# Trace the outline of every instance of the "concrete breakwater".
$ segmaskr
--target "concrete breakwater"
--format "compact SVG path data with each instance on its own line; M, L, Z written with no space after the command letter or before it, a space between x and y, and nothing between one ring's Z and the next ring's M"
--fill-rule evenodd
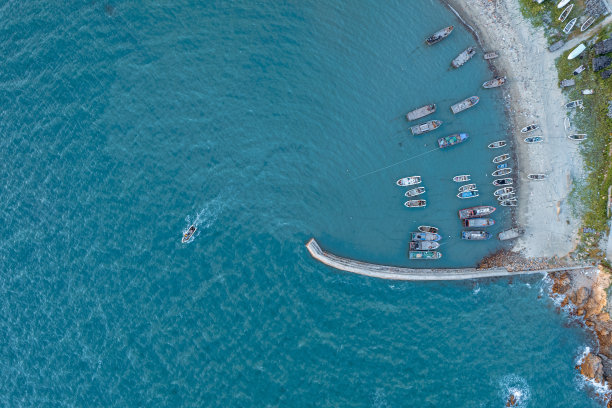
M419 281L461 280L496 277L504 277L528 274L545 273L563 271L580 271L593 268L587 265L535 270L509 271L503 267L483 269L471 268L459 268L423 269L374 264L342 257L335 255L323 250L313 237L306 245L309 252L313 258L330 267L348 272L383 279L396 280Z

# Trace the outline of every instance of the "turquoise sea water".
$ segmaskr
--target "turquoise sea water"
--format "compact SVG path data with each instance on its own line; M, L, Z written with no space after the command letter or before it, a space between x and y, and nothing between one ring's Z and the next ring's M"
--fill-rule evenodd
M405 264L408 232L421 223L440 225L444 238L442 266L471 265L499 244L459 242L458 207L491 203L489 141L504 138L504 118L498 92L479 88L491 74L479 56L458 71L449 71L449 61L475 40L459 25L450 38L430 49L422 45L423 38L444 25L459 24L448 11L433 1L281 2L75 2L9 1L0 6L1 170L0 217L0 405L8 407L138 406L209 407L311 406L374 407L502 407L511 387L522 390L525 406L595 407L573 367L589 338L555 311L539 278L453 283L394 283L340 273L311 260L303 245L313 235L331 251L372 261ZM431 101L438 103L442 129L416 138L409 135L404 113ZM430 205L422 211L403 208L405 190L393 185L398 177L422 174ZM452 175L468 172L481 187L482 200L457 200ZM472 140L451 150L430 152L437 137L460 131L469 132ZM454 118L448 107L473 93L481 97L479 106ZM182 246L181 233L194 221L199 228L194 241ZM508 213L497 211L498 231Z

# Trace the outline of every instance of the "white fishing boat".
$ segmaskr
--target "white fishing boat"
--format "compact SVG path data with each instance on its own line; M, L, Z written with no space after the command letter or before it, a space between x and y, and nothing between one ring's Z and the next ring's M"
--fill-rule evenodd
M460 186L458 190L459 192L463 192L472 190L476 190L476 184L472 183L470 184L468 184Z
M489 60L494 59L500 56L494 51L490 51L492 52L486 52L483 57L485 60Z
M191 225L188 230L184 233L182 239L182 243L185 243L189 241L192 237L194 233L195 233L197 229L195 226L196 225Z
M492 176L497 177L504 176L509 174L513 171L512 170L511 168L504 168L496 170L492 173Z
M411 197L423 194L426 191L424 187L417 187L406 191L405 196L407 197Z
M421 176L411 176L409 177L405 177L398 180L397 180L396 184L399 186L407 186L411 185L420 184L421 182Z
M494 196L496 196L496 197L501 195L510 193L514 192L514 188L512 187L505 187L503 188L498 189L494 192Z
M484 82L482 86L486 89L494 88L498 87L502 85L506 82L506 78L505 76L503 77L497 77L491 80Z
M573 75L577 75L584 71L586 68L585 64L581 65L573 71Z
M547 175L545 174L528 174L527 177L528 179L533 180L543 180L547 178Z
M409 200L404 203L405 206L409 208L413 208L424 207L426 206L426 200Z
M568 138L571 140L578 141L582 141L586 139L587 138L587 134L571 134L573 135L568 135Z
M518 200L514 199L508 199L510 200L505 200L500 202L501 206L509 207L513 207L517 206L518 202Z
M427 232L435 234L438 232L438 228L433 226L430 226L422 225L418 227L418 231L427 233Z
M510 228L512 229L505 230L499 233L498 236L499 240L508 240L517 238L524 233L524 230L517 228Z
M586 48L587 47L583 44L579 44L568 56L567 59L570 60L574 59L575 58L581 54Z
M502 140L498 141L496 141L489 144L488 147L490 149L500 148L506 146L506 141Z
M590 95L594 94L594 90L592 89L584 89L583 91L582 89L582 94L585 95Z
M574 19L570 20L563 30L563 31L565 34L569 34L572 29L577 21L577 18L572 18Z
M501 163L510 159L510 155L508 154L504 154L497 156L491 161L496 164L498 163Z
M569 15L569 14L572 10L574 6L574 4L570 4L570 5L566 7L560 15L558 19L560 22L564 22Z
M575 100L566 104L565 107L568 109L570 109L578 107L582 108L583 106L583 101L581 100Z
M593 23L595 21L595 17L593 16L591 16L582 24L580 29L582 33L583 32L586 31Z
M513 182L512 178L505 178L503 179L497 179L492 182L493 185L496 186L508 186L513 184Z
M437 109L436 104L429 104L413 110L408 113L407 113L406 117L408 121L410 121L415 120L434 113Z
M528 144L539 143L543 142L544 139L542 137L538 136L534 137L528 137L523 140Z
M418 135L426 133L434 130L440 127L442 123L442 121L438 120L433 120L417 125L411 127L411 131L413 135Z
M468 61L475 55L476 51L473 47L468 47L467 49L462 52L451 62L451 66L454 68L458 68L464 64Z
M470 181L471 176L469 175L456 175L458 176L454 176L453 179L454 182L463 182Z
M539 129L539 127L538 125L534 123L535 124L531 124L521 129L521 133L528 133L533 131Z
M509 193L508 193L497 196L497 200L499 201L503 201L511 199L515 199L516 197L515 193L511 192Z
M557 4L557 8L561 8L567 5L571 0L562 0Z

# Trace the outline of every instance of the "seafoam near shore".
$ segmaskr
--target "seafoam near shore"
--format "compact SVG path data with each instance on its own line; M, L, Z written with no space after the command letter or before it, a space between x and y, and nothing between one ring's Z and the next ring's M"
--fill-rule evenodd
M496 74L508 76L508 83L502 90L509 119L509 131L507 137L513 139L516 153L519 205L516 212L517 224L526 230L524 236L517 240L514 249L529 257L565 256L575 247L579 221L572 215L568 200L573 181L583 176L582 164L577 145L567 140L564 128L564 119L566 115L565 100L559 87L554 55L547 50L547 42L542 30L536 29L521 15L518 0L446 0L446 2L474 32L484 51L497 51L500 57L492 61L492 67ZM544 137L543 143L527 146L519 129L531 123L536 123L541 127L532 135ZM543 173L549 175L545 181L530 181L526 178L529 173Z

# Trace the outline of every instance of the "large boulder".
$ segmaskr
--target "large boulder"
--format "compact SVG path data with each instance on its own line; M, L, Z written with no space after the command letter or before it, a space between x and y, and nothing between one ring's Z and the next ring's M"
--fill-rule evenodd
M598 354L598 357L602 360L603 376L605 381L609 383L611 382L612 378L612 359L611 359L606 356L602 354Z
M564 273L552 274L553 282L552 289L553 293L560 294L564 294L570 289L571 285L571 281L568 272L562 272Z
M582 306L589 296L590 294L590 289L586 287L581 287L575 292L575 296L571 299L577 307L578 307Z
M595 44L594 47L596 54L599 55L605 54L612 51L612 39L607 39L605 40Z
M589 353L585 358L583 362L580 366L580 371L586 378L594 380L595 382L602 383L603 381L603 365L602 360L599 356Z
M609 66L612 62L612 58L611 58L607 56L601 56L599 57L593 58L592 63L593 71L596 72L601 70Z

